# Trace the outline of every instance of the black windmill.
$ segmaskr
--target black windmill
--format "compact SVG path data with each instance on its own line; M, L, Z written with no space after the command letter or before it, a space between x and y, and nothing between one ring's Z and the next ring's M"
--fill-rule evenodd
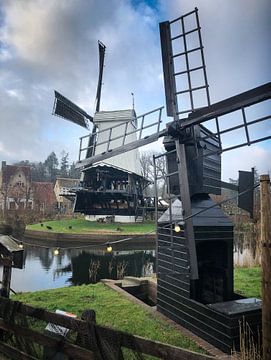
M270 139L271 134L251 134L254 128L270 122L270 115L248 117L251 107L266 108L266 103L271 96L271 82L211 105L210 101L198 13L198 8L172 21L167 21L160 24L160 31L167 113L174 120L160 131L161 116L150 124L143 121L137 132L137 140L131 141L126 134L123 138L122 145L87 159L89 165L134 149L163 137L166 151L167 167L165 176L167 181L169 198L169 209L157 221L157 309L166 315L230 354L233 345L238 348L239 322L244 316L253 329L260 325L261 309L260 301L256 299L245 299L233 293L233 224L217 204L212 201L210 194L220 194L222 186L233 187L221 181L221 153ZM239 205L251 212L252 208L251 195L253 191L253 172L241 172L239 183ZM222 141L225 134L234 134L238 135L234 145L228 145ZM112 132L108 131L107 147L115 140ZM212 131L206 127L211 119L214 123L216 128ZM222 126L225 115L229 116L226 128ZM202 81L194 85L194 76ZM240 115L239 124L232 120ZM241 130L244 135L241 141L239 134ZM149 131L150 127L156 127L154 132ZM189 40L192 35L194 40Z
M82 172L79 186L73 190L76 195L74 211L84 213L91 220L102 218L109 216L111 220L113 215L116 221L135 221L136 217L139 217L139 209L143 201L143 189L149 182L141 176L141 173L138 150L134 150L128 157L124 155L115 158L106 162L102 161L93 165L88 161L92 156L96 156L110 150L110 148L121 145L123 136L128 136L130 140L136 138L134 132L137 128L137 121L135 110L131 109L111 111L101 111L100 108L105 52L106 46L99 41L99 72L94 115L90 115L58 92L55 90L55 98L53 114L61 117L87 129L92 123L92 130L89 135L84 136L80 138L79 164ZM109 146L107 139L109 133L118 138Z

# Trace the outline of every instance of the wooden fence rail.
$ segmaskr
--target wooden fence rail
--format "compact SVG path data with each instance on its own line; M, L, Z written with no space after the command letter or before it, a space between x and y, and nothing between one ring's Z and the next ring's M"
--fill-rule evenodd
M6 298L0 297L0 328L6 332L25 338L37 343L68 355L70 358L86 360L96 359L95 352L80 346L74 344L64 338L56 338L44 333L25 327L15 324L7 319L5 315L5 309L15 309L15 312L24 315L65 327L80 334L85 334L88 332L90 335L94 333L98 334L103 339L109 339L113 343L120 343L120 346L145 354L154 356L161 359L200 360L205 360L216 359L213 357L193 352L174 346L165 344L157 341L149 340L139 336L135 336L127 333L102 326L79 319L69 317L42 309L33 307L19 302L15 302ZM0 341L0 353L4 354L10 358L16 360L35 360L36 358ZM90 332L90 327L95 330Z

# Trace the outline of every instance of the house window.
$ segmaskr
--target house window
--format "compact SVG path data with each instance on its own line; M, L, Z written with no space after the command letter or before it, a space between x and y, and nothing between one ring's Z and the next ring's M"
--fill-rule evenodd
M19 209L24 209L25 205L23 201L19 202Z
M20 181L16 183L18 184L17 185L21 187L24 187L24 183Z
M14 201L10 201L9 204L9 209L11 210L15 210L16 208L15 202Z

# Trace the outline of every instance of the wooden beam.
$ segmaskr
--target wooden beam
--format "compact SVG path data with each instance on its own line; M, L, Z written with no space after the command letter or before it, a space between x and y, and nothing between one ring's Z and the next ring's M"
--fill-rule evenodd
M47 335L38 332L28 328L22 327L18 325L9 324L0 318L0 328L6 331L14 333L15 335L22 336L25 338L29 338L31 341L36 342L44 346L47 346L53 348L79 360L94 360L94 356L92 351L88 350L72 344L67 341L62 337L58 340Z
M198 124L215 118L226 114L240 109L244 107L250 106L263 101L271 98L271 82L270 82L258 87L234 96L226 99L204 108L195 111L190 114L187 119L178 121L178 125L182 128L189 126Z
M269 360L271 357L271 205L270 180L269 175L261 175L260 178L260 188L261 216L261 239L262 253L261 257L262 263L262 323L263 345L263 360Z
M27 316L31 316L38 319L57 324L76 331L86 331L86 324L84 321L59 314L50 312L44 309L40 308L36 308L32 306L21 303L17 310L18 312ZM0 296L0 307L1 309L1 304L6 305L9 303L15 303L11 300Z
M101 154L98 154L80 161L79 161L75 164L75 168L81 168L85 166L89 166L95 163L112 157L135 149L148 144L156 141L161 137L165 135L166 135L167 131L163 130L158 133L153 134L144 138L127 144L123 146L120 146L109 151Z
M102 337L107 338L116 339L118 342L120 338L122 346L126 347L133 350L140 351L147 354L165 359L200 360L208 360L215 359L214 357L193 352L170 345L151 340L146 339L142 337L133 335L106 327L98 325L95 325L97 331ZM85 321L50 312L46 310L37 308L20 303L20 305L16 307L20 313L53 323L84 333L88 330L88 325ZM55 346L57 341L49 337L39 333L39 337L44 344L46 341L48 346ZM0 328L9 331L16 331L17 326L8 325L0 319ZM8 302L12 302L14 301L2 297L0 300L0 306ZM34 330L28 330L28 336L33 336ZM23 337L25 329L23 328L18 331ZM38 341L33 337L33 341Z
M9 266L4 265L3 268L2 286L1 292L1 296L3 296L7 298L9 297L10 289L11 278L12 268L13 267Z
M9 357L10 359L15 360L38 360L37 358L27 354L5 343L1 341L0 342L0 354L3 354Z

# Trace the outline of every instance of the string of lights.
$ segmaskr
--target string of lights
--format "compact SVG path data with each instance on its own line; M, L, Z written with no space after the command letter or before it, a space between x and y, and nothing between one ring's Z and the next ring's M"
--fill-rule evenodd
M76 250L101 247L106 247L107 252L112 253L113 249L112 245L118 244L144 237L148 235L156 233L156 229L142 234L112 241L107 241L100 244L92 244L77 246L66 247L62 248L58 246L53 250L55 256L59 255L62 249L69 250ZM174 225L174 230L177 234L182 231L182 226L183 222L200 214L214 207L219 206L227 202L238 198L238 197L243 195L250 191L255 189L260 186L260 182L252 187L238 194L223 200L212 205L197 212L185 217L181 220L182 224L176 222ZM41 248L45 248L47 249L51 247L43 245L29 243L26 241L20 241L12 236L13 240L17 242L20 248L23 249L24 245L33 246ZM166 229L171 227L171 224L167 224L159 229Z

